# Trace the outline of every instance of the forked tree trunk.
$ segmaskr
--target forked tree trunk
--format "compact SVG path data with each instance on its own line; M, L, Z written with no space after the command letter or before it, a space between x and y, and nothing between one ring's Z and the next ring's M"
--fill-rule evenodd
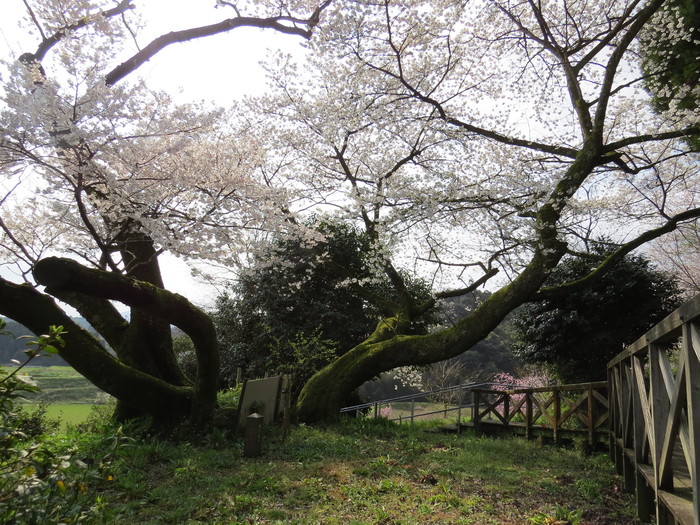
M182 424L200 428L210 423L216 403L219 367L218 347L213 324L207 315L192 305L183 297L147 283L113 273L86 268L69 259L48 258L36 263L34 277L52 294L88 313L87 319L115 350L116 356L111 354L99 341L72 321L51 297L28 285L17 285L0 279L0 313L17 321L38 334L46 332L50 325L62 325L67 333L63 337L66 343L59 353L67 362L99 388L115 397L119 403L119 414L124 417L150 416L159 429L171 429ZM141 320L134 328L110 305L109 300L116 300L131 307L144 320L156 320L159 325L176 325L189 335L196 347L198 370L194 386L181 380L181 373L168 374L158 358L166 348L159 343L149 358L138 358L133 353L135 349L145 353L154 349L148 337L143 337L149 324Z

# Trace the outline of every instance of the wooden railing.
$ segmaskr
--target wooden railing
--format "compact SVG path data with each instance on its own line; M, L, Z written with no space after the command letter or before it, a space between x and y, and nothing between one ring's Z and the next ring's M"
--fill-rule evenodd
M608 366L611 420L610 450L619 473L624 475L626 487L636 493L639 518L645 522L655 518L658 525L674 524L689 525L700 525L699 476L700 471L697 452L700 445L700 295L678 309L611 361Z
M604 382L580 384L506 390L488 389L474 389L474 402L472 416L472 423L477 433L485 431L488 425L496 425L531 438L538 436L549 437L558 443L564 438L584 438L592 445L601 439L608 440L608 401L606 392L608 384Z

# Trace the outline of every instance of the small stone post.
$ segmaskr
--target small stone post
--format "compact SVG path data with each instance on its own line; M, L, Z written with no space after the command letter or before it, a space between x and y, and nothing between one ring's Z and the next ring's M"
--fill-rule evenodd
M262 447L262 428L264 417L256 412L246 417L244 447L243 453L244 457L257 457L261 455Z

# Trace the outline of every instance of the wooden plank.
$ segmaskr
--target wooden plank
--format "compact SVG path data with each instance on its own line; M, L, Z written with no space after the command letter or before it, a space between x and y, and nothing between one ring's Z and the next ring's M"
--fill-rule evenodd
M609 402L608 397L605 396L595 389L591 390L593 396L604 408L609 409Z
M539 411L539 414L533 418L533 424L535 424L540 417L544 417L553 427L557 423L553 416L551 416L546 410L554 403L554 396L550 397L543 403L535 396L533 394L533 400Z
M525 394L526 406L526 424L525 422L526 428L525 435L526 439L532 439L533 408L533 404L532 399L533 394L529 392Z
M672 474L671 469L661 470L661 459L666 429L665 421L668 417L671 404L663 372L663 357L666 350L658 345L650 345L649 352L649 364L651 409L654 439L654 445L652 449L652 456L655 476L654 487L659 488L672 488ZM665 472L663 478L661 472Z
M625 442L625 446L633 449L634 443L633 414L633 402L632 371L631 366L621 366L622 404L622 436Z
M607 381L599 381L595 382L558 385L554 385L542 387L535 387L523 388L510 390L510 392L516 394L529 392L533 393L537 393L559 391L572 391L579 390L583 391L590 388L599 389L607 389L608 385Z
M517 394L521 396L521 398L517 403L513 404L510 410L512 414L510 418L511 419L519 413L525 415L522 409L523 405L525 405L526 401L526 394ZM513 396L509 395L510 399L513 400Z
M666 428L663 433L664 437L660 452L658 468L659 470L659 479L663 481L663 487L667 488L672 475L672 467L673 453L678 433L681 409L685 403L686 393L685 383L686 381L686 375L685 358L681 356L675 387L671 395L671 405L668 411L665 424Z
M651 329L639 339L633 343L609 362L608 366L613 366L627 359L650 343L663 344L670 341L674 341L681 333L681 328L684 323L693 322L700 319L700 294L670 314L663 320Z
M686 359L686 379L687 413L689 436L689 454L691 460L688 465L692 482L693 500L693 510L695 517L695 525L700 525L700 494L698 477L700 473L700 458L698 454L700 447L700 380L700 340L699 325L690 322L683 325L683 338L681 347Z
M654 450L655 447L653 429L654 428L652 419L650 401L647 394L643 368L639 356L634 356L633 361L634 378L636 383L636 393L639 398L641 413L644 419L639 426L643 431L648 442L650 450Z
M506 434L522 436L526 436L527 427L525 423L512 423L507 426L502 425L498 420L483 420L479 422L480 432L487 435L493 435ZM572 441L580 439L587 436L587 429L560 429L560 440ZM531 438L541 438L554 440L553 433L553 429L549 427L535 426L531 427ZM607 431L600 431L595 433L596 443L609 443L609 435ZM474 421L462 422L463 428L475 428Z
M632 356L632 373L634 377L631 378L632 400L631 412L632 416L633 447L635 451L635 464L646 463L646 452L647 437L645 427L644 401L642 396L646 397L646 393L644 389L643 378L641 386L638 380L638 374L640 366L639 361L639 356Z
M553 436L555 443L559 443L560 435L560 418L561 406L560 402L559 391L554 390L552 394L553 398L554 408L553 421L554 419Z
M693 510L693 506L690 493L685 497L676 493L660 490L657 494L658 499L664 506L674 517L680 525L697 525L696 517Z
M594 441L594 419L593 396L593 389L589 388L587 391L587 419L588 421L589 445L593 445Z
M678 490L674 491L662 490L657 490L656 493L658 501L663 504L679 523L683 525L695 525L692 501L692 495L689 490ZM654 480L654 470L651 466L643 464L638 464L637 469L648 485L653 488ZM634 456L634 451L626 448L625 453L632 460Z
M559 422L560 425L567 421L572 415L578 412L581 406L587 399L587 395L585 394L573 401L569 398L563 395L560 390L560 401L562 400L566 402L570 407L561 415ZM583 422L586 423L586 421Z

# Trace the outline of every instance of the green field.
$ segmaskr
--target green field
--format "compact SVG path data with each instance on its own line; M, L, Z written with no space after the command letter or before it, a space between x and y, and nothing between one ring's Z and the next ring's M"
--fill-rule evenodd
M53 404L47 406L46 416L50 419L58 419L65 424L77 424L85 421L93 409L94 405L80 404Z
M108 401L109 397L71 367L67 366L51 366L47 367L26 367L19 372L20 375L27 376L35 382L40 389L38 393L25 395L24 403L27 409L31 411L33 407L42 404L46 405L47 409L46 414L49 419L60 420L64 427L68 424L76 424L85 421L93 407L98 404L103 404ZM11 372L13 367L2 367L7 372Z
M43 403L64 405L71 404L78 404L91 405L103 403L107 400L106 395L71 367L67 366L52 366L48 367L25 367L19 375L29 376L40 387L40 392L26 396L27 402L33 404ZM12 370L6 366L5 370Z
M45 405L46 409L45 416L48 421L60 421L60 431L66 431L69 425L76 425L85 422L91 413L95 405L81 404L51 404ZM41 405L28 403L24 403L21 407L29 413L31 413L38 409Z

